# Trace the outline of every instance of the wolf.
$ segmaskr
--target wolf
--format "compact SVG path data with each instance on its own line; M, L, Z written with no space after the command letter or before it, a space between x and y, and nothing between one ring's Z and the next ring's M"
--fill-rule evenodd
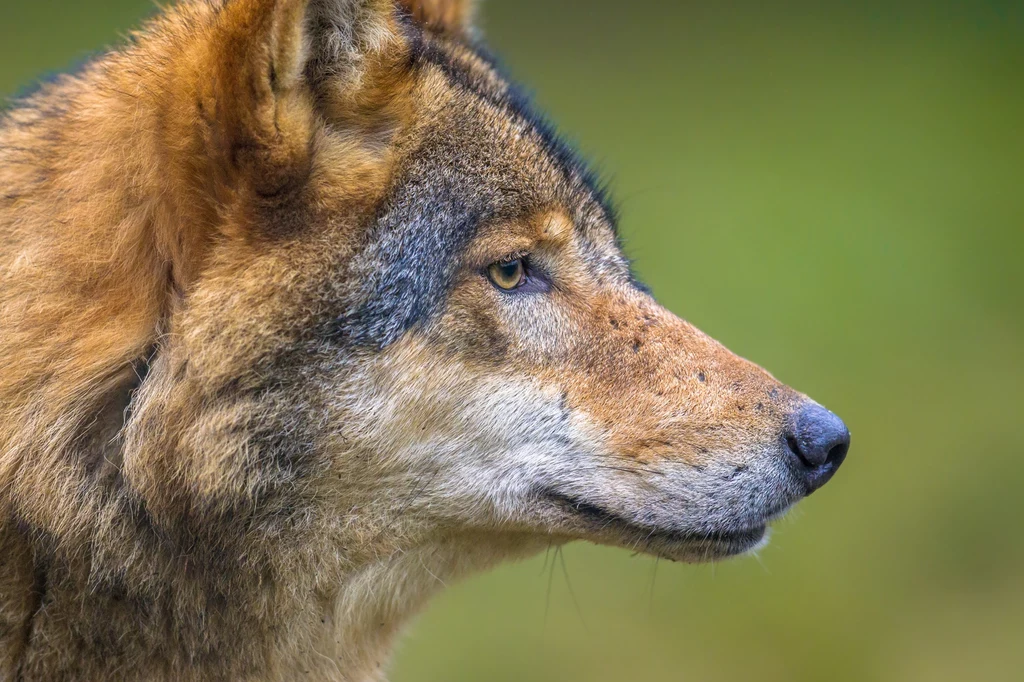
M445 582L576 539L628 547L671 560L696 562L743 554L763 544L770 523L831 478L847 454L850 432L839 418L658 305L631 272L603 186L528 102L481 46L468 0L185 0L151 20L129 43L14 104L0 124L0 679L16 681L384 680L389 651L401 628Z

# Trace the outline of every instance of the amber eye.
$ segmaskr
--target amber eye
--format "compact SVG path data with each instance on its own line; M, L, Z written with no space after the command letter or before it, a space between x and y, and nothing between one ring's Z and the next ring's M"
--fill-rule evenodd
M487 272L490 279L500 289L509 291L518 288L525 282L526 274L524 262L522 258L517 259L497 262L489 266Z

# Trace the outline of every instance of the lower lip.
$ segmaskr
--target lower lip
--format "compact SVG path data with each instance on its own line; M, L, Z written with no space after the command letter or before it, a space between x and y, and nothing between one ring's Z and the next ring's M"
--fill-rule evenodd
M647 552L673 560L688 562L701 562L738 556L756 550L765 544L767 533L767 526L762 526L740 532L718 533L708 535L669 533L658 533L648 536L646 547Z
M626 534L642 539L644 545L656 554L675 554L672 548L685 548L688 554L706 553L707 558L720 557L742 554L758 547L764 541L768 527L764 525L739 531L716 532L705 534L678 532L639 526L608 511L590 504L581 503L557 493L547 495L574 516L587 520L602 536Z
M717 535L710 538L711 542L724 549L735 550L729 553L740 554L751 550L758 546L765 539L767 532L767 526L759 526L759 527L740 532Z

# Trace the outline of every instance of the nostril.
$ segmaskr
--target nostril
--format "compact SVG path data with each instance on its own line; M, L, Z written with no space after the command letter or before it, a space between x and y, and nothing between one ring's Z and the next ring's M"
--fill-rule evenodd
M826 459L826 464L830 464L833 468L837 468L844 461L849 449L849 434L847 430L844 440L838 443L829 450Z
M849 450L850 438L849 431L841 419L820 405L810 404L801 409L791 423L791 430L786 436L787 446L800 462L811 489L815 489L826 482L843 462Z
M790 434L786 436L786 442L790 452L797 456L805 466L813 466L806 458L802 452L801 447L795 436Z

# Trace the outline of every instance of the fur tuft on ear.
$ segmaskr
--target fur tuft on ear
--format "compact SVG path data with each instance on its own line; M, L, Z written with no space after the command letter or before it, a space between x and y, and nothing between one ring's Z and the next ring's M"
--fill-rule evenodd
M415 20L428 29L443 33L456 34L465 34L472 31L472 25L475 13L476 4L475 0L401 0L402 5L407 9Z

